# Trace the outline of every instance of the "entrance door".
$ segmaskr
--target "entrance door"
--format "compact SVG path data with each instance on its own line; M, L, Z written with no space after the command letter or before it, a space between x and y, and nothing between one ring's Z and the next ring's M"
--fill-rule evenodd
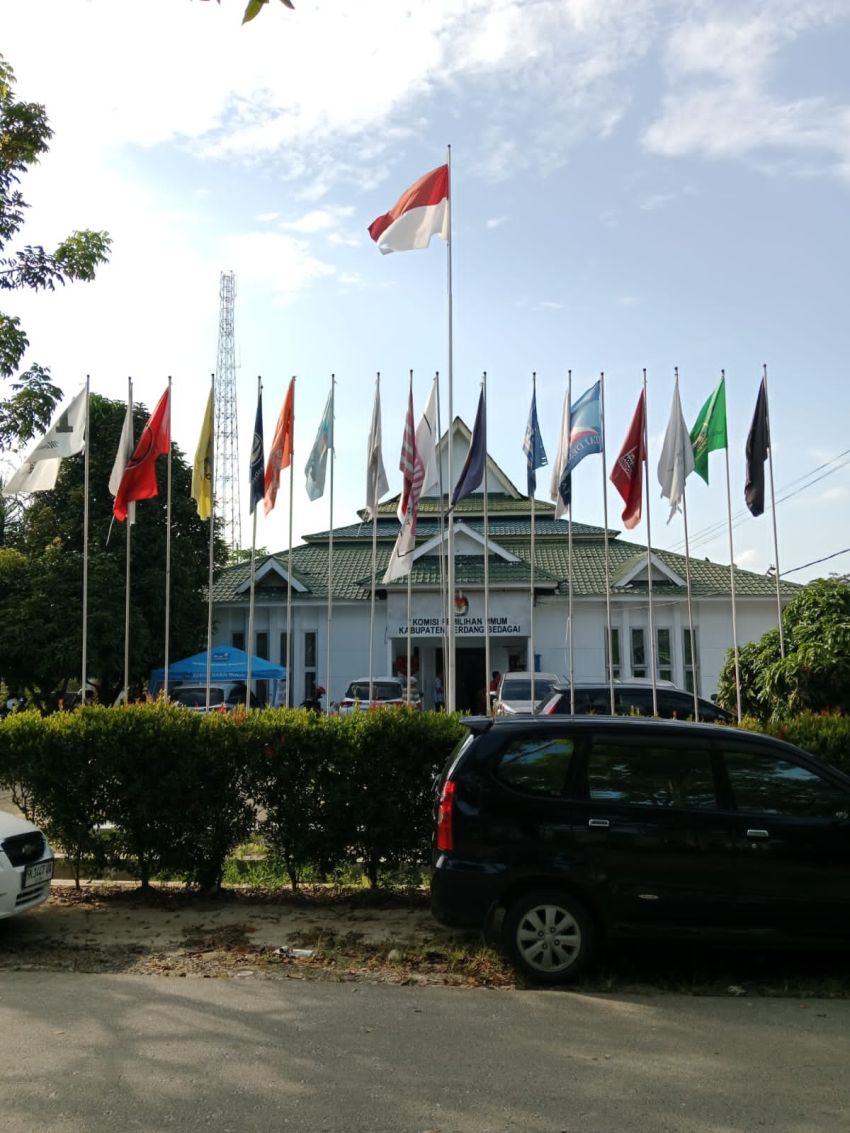
M483 714L487 712L487 701L488 675L485 671L485 648L471 648L463 647L456 650L457 675L456 680L456 706L459 711Z

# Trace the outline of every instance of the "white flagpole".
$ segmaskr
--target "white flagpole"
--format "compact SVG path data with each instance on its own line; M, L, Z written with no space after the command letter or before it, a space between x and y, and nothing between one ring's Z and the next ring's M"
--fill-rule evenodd
M164 685L168 689L169 667L170 617L171 548L171 517L172 495L172 451L171 442L172 378L169 374L168 381L169 443L167 463L166 522L167 527L166 538L165 605L164 650Z
M443 686L443 695L445 699L447 667L448 619L453 613L452 605L447 599L446 545L445 540L445 514L443 506L444 494L444 486L442 468L442 460L438 460L437 465L439 501L440 499L439 517L440 551L439 557L440 583L440 601L442 622L443 660L442 680ZM435 374L437 422L436 434L438 442L442 435L439 370ZM435 681L437 675L435 666Z
M646 499L647 529L647 548L646 552L648 593L648 609L653 716L658 716L657 680L656 671L656 652L652 577L651 536L651 515L649 478L648 419L647 379L646 368L643 369L644 417L644 448L645 460L644 475ZM693 639L691 645L693 653Z
M682 500L685 554L685 566L687 605L691 650L694 717L695 722L699 720L698 694L698 674L697 653L694 627L692 593L690 566L688 526L686 491L686 473L682 483ZM679 373L677 365L674 370L676 389L679 385Z
M87 636L88 602L89 504L90 460L90 415L89 408L90 386L90 376L86 375L85 441L84 464L84 495L83 528L82 639L82 661L81 704L86 705L87 677Z
M731 618L735 675L737 722L741 724L742 714L742 708L740 662L737 632L736 599L736 586L732 522L730 471L728 436L724 447L726 480L728 531L730 566L731 604ZM724 384L724 405L726 404L725 393L725 370L721 370L721 378ZM693 652L693 640L691 647Z
M208 571L207 649L205 706L209 710L211 696L213 604L214 538L215 498L214 492L215 476L215 374L211 376L211 394L213 401L211 416L211 438L210 442L211 456L209 473L210 477L211 504L209 542Z
M412 618L412 578L413 562L411 562L407 575L407 587L406 591L407 601L406 652L406 688L405 701L408 707L410 706L410 681L412 657L412 639L411 634L412 628L411 624Z
M615 702L613 668L613 654L612 645L613 641L610 584L610 573L607 494L607 465L606 452L607 442L605 426L605 388L604 371L600 375L601 419L602 443L601 447L603 500L604 545L605 590L608 661L608 678L611 715L615 715Z
M454 515L450 508L448 515L447 553L448 557L447 602L448 610L447 633L447 656L445 660L445 691L447 711L454 712L456 707L456 666L454 605L455 583L454 539ZM447 467L449 497L454 489L452 453L453 403L453 310L452 287L452 199L451 176L451 145L447 149L448 180L449 184L448 203L447 275L448 295L448 434Z
M125 568L125 599L124 686L123 691L125 704L129 702L129 657L130 611L131 559L131 529L135 516L135 502L128 504L128 513L125 523L126 527L125 536L126 561ZM133 411L132 378L128 378L128 403L130 419L130 433L128 447L128 451L125 456L125 466L127 461L132 453L134 445L134 428L132 418ZM168 691L166 686L165 691L167 697Z
M771 503L775 567L775 576L777 613L781 658L785 658L785 646L780 583L780 570L774 477L773 462L773 441L770 426L769 399L768 393L767 366L763 364L763 381L765 393L765 411L768 439L769 437L768 452Z
M373 701L373 656L376 586L377 530L377 518L378 502L376 498L369 503L375 504L372 508L372 567L370 607L369 652L369 703ZM376 397L377 399L380 383L380 371L376 377ZM329 712L330 700L330 685L328 685L327 703Z
M488 506L487 443L484 448L483 487L484 567L484 622L485 644L485 679L484 686L487 691L486 711L489 715L492 711L492 704L489 697L489 686L491 670L491 652L489 610L489 527ZM483 419L485 442L487 441L487 374L484 370L482 381L482 392L484 400L484 408Z
M330 420L330 451L329 524L328 593L327 623L326 706L326 715L330 712L331 666L332 644L333 598L333 519L335 444L335 376L332 372L331 379ZM290 535L290 549L292 540Z
M568 603L569 649L568 658L570 693L570 708L571 714L575 714L574 663L573 589L573 557L572 534L572 494L570 491L570 501L568 509ZM568 370L568 387L567 400L568 406L567 429L567 443L565 469L569 466L570 457L571 419L572 400L571 395L571 370ZM563 469L561 474L563 479Z
M253 508L252 519L252 543L250 565L249 609L247 652L246 694L246 711L250 710L253 661L254 636L255 594L255 569L256 547L257 511L260 501L256 501ZM259 375L257 381L258 403L262 394L262 380Z
M287 598L287 658L286 662L287 684L286 707L293 707L291 663L293 654L292 643L292 553L293 531L293 493L295 458L295 376L293 376L292 423L292 436L290 472L289 514L288 537L288 552L287 567L288 575Z
M532 714L536 714L535 677L535 646L534 623L535 597L535 541L536 531L535 508L535 493L531 492L531 509L530 575L530 588L529 603L530 621L528 669L531 675L531 690ZM532 373L533 392L533 399L532 404L536 407L536 371ZM532 440L532 451L531 460L534 464L535 455Z

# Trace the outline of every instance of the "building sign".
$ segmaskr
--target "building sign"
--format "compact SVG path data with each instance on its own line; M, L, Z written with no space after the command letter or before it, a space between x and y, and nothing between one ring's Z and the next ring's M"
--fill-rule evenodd
M494 637L527 637L529 633L529 609L527 596L492 594L489 605L489 636ZM413 596L410 636L414 638L443 638L448 620L442 615L438 597L434 595ZM465 595L463 602L456 603L455 634L458 639L477 637L484 638L483 594ZM392 595L388 599L387 622L387 637L399 638L408 636L406 596Z

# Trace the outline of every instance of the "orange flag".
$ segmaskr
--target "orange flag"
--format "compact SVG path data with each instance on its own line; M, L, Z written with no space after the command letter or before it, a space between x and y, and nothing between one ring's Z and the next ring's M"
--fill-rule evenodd
M276 426L265 470L264 485L264 513L267 514L274 508L282 470L290 465L292 460L294 436L294 377L290 382Z
M170 399L168 388L161 398L146 425L132 455L126 464L114 502L113 512L118 521L126 521L129 502L155 497L158 493L155 466L156 456L168 453L170 446Z

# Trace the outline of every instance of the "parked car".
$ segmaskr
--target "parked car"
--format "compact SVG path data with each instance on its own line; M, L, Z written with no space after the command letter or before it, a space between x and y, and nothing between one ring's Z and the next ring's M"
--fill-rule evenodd
M507 672L502 676L493 703L493 714L498 715L508 715L520 712L532 712L535 706L548 699L554 686L565 679L556 673L534 672ZM533 681L534 700L532 698L532 677Z
M372 696L370 701L370 681L368 677L357 679L351 682L339 706L339 715L347 715L361 709L366 710L371 708L400 707L407 704L404 677L372 677ZM421 695L415 678L411 678L410 702L412 707L422 709Z
M643 678L628 680L614 679L615 715L653 715L652 682ZM694 719L694 695L668 681L656 681L656 699L659 716L665 718ZM607 714L611 713L610 700L610 688L608 682L576 683L574 693L576 714ZM537 709L540 715L569 714L571 710L570 683L563 681L552 687L550 695ZM707 722L731 722L734 718L732 714L711 700L697 697L699 720Z
M35 908L48 899L54 868L54 855L42 831L25 819L0 811L0 919L9 917L26 910Z
M850 941L850 777L783 741L736 729L683 721L593 716L467 718L468 733L448 761L437 787L431 889L433 915L445 925L483 929L487 938L503 947L519 970L536 982L555 984L571 979L593 960L605 939L636 937L727 941Z
M239 705L245 705L246 687L244 682L227 682L210 686L209 711L232 711ZM207 712L206 684L178 686L172 689L170 695L171 702L194 711ZM252 692L250 702L252 707L259 707L259 702Z

